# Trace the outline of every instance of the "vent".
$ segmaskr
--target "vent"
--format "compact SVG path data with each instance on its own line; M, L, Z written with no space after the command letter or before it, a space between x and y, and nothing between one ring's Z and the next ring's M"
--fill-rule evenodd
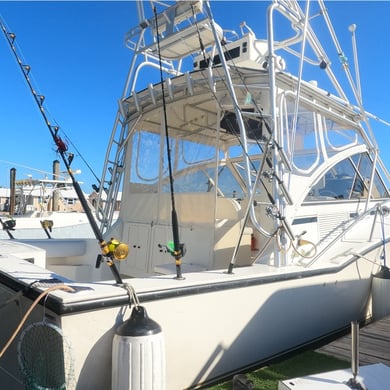
M328 243L332 241L337 237L344 231L345 227L349 220L349 213L336 213L331 215L323 215L319 216L319 227L320 241L324 243Z

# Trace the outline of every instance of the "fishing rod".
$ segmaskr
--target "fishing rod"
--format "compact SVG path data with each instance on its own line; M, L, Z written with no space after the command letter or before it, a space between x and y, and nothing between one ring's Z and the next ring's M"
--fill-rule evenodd
M177 213L175 205L175 196L174 191L171 155L168 130L167 116L166 107L164 86L162 68L162 60L161 55L159 34L157 12L156 7L153 8L154 12L156 28L157 47L159 60L160 79L162 91L162 98L164 118L165 134L167 153L169 177L171 200L171 217L173 240L173 249L168 247L168 251L175 257L176 273L176 279L180 280L183 279L181 268L181 260L185 252L184 245L180 243Z
M44 104L45 96L37 93L33 86L29 76L31 67L23 63L18 54L14 43L16 35L7 31L4 22L0 19L0 24L5 37L13 53L22 72L47 127L57 148L57 151L61 157L83 209L86 214L87 218L101 249L101 254L98 255L96 266L98 268L104 256L117 284L123 284L120 274L113 260L122 260L126 258L128 254L128 245L120 242L113 238L107 243L104 239L90 208L80 185L76 180L71 168L71 164L74 157L73 153L68 152L68 146L59 135L59 126L54 126L50 124L44 108Z

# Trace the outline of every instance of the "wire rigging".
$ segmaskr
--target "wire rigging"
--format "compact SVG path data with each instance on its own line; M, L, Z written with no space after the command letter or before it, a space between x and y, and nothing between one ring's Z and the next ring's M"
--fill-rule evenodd
M20 67L28 84L30 90L34 98L40 109L45 121L46 125L52 128L52 130L57 131L61 128L61 132L64 137L63 137L66 141L62 140L63 146L70 144L77 153L77 156L81 159L95 179L100 183L100 179L99 179L91 166L86 160L82 154L74 144L66 133L63 128L59 126L55 119L53 118L54 125L50 123L48 114L46 113L50 112L46 106L44 111L43 106L45 100L45 96L37 92L37 89L33 88L33 85L32 81L33 77L30 73L31 68L29 64L28 66L22 57L22 56L16 53L21 51L19 47L16 47L16 33L10 32L0 13L0 24L1 28ZM34 80L34 84L37 85L36 79Z

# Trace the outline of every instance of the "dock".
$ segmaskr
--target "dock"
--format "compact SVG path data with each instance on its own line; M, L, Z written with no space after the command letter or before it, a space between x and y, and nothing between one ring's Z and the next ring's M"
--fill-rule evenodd
M349 334L315 350L324 354L344 360L353 362L352 349L358 350L358 368L352 364L351 368L332 371L284 380L278 382L278 390L282 390L333 389L359 389L382 390L388 388L388 379L390 376L390 315L360 328L358 334L358 344L356 344L357 328L356 323ZM352 333L354 333L354 348L352 345ZM353 374L355 369L355 377Z
M359 333L359 365L363 366L380 363L390 366L390 315L360 328ZM318 352L344 360L351 361L351 332L349 334L322 347L317 350Z

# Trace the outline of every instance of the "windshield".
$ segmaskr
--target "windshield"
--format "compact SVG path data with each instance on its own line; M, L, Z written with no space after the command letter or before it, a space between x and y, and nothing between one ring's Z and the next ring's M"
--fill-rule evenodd
M373 165L369 157L365 152L346 159L340 162L328 170L312 188L304 201L323 200L331 201L337 199L367 199L370 188L370 180L372 173ZM376 199L388 197L388 192L378 173L375 171L371 192L372 198Z

